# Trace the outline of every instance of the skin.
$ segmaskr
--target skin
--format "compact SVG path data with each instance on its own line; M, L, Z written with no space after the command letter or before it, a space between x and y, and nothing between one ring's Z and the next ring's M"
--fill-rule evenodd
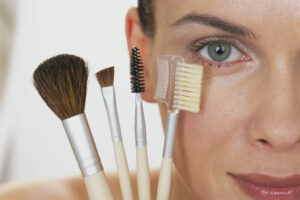
M155 88L156 75L155 58L159 55L171 54L184 56L186 62L200 64L204 66L203 90L201 100L201 112L196 114L183 111L180 113L174 151L174 175L170 199L174 200L191 199L210 199L214 200L251 199L248 195L242 192L230 174L239 174L258 173L278 177L284 177L300 173L300 163L299 159L300 147L299 143L300 137L300 74L300 25L300 0L243 0L227 0L222 3L216 0L156 0L155 5L156 30L153 38L148 37L142 32L136 8L129 9L126 20L126 31L129 50L133 46L138 46L141 50L145 66L146 92L142 97L149 102L154 102L153 96ZM188 48L196 41L218 35L230 38L237 43L241 53L240 58L235 62L224 64L218 67L210 62L197 52L193 52ZM246 28L252 34L244 35L238 35L212 27L195 23L188 23L172 26L177 20L190 13L212 15L233 24ZM58 181L66 186L70 195L75 191L69 181ZM164 124L167 116L167 107L160 104L161 113ZM82 182L82 179L73 179L72 183ZM157 180L157 174L152 177ZM50 183L42 185L49 187ZM156 189L156 184L151 186Z
M56 180L38 181L29 183L27 182L17 182L7 183L3 184L0 188L0 199L3 200L54 200L52 199L59 200L87 200L88 198L87 192L85 187L83 177L70 177L72 178L67 178ZM116 174L106 174L112 192L114 196L115 200L122 200L122 196L120 190L118 178ZM156 188L156 184L158 176L158 172L152 172L152 178L151 182L152 188L151 194L154 194L152 199L155 199ZM131 176L132 189L133 188L134 199L138 199L137 194L137 188L136 177L133 173Z

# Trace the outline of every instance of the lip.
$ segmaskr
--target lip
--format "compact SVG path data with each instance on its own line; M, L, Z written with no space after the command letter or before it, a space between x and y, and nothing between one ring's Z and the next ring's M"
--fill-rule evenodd
M251 197L257 200L293 200L300 199L300 175L294 175L286 177L274 177L261 174L234 174L228 173L237 183L241 189L243 191Z

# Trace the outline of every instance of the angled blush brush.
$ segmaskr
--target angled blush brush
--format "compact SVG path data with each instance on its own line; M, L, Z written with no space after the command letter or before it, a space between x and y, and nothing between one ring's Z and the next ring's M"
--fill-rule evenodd
M172 55L165 55L163 56L158 56L157 61L158 65L157 66L158 77L155 95L155 99L163 103L167 104L168 110L168 114L165 135L165 139L162 162L159 177L157 195L157 200L168 200L171 186L172 165L173 157L173 148L175 139L178 117L180 110L189 111L189 112L198 113L200 108L200 100L202 83L203 67L199 65L184 63L184 57Z
M113 200L113 196L107 181L92 135L86 116L84 112L85 106L88 71L85 61L77 56L63 54L51 58L40 64L33 74L34 84L35 87L42 98L48 106L62 122L73 151L85 182L88 194L90 200Z
M131 51L131 63L130 67L131 83L131 89L132 93L136 93L135 104L135 128L136 150L137 173L138 193L139 199L147 200L151 200L150 180L148 159L147 150L146 132L145 123L141 93L145 91L145 87L142 61L138 47L133 47Z
M114 67L110 67L102 70L96 73L96 77L99 83L104 101L109 121L112 139L114 147L115 158L120 184L121 191L123 200L133 200L133 195L131 185L130 177L127 160L122 140L121 128L120 127L117 109L114 88L113 84L114 80Z

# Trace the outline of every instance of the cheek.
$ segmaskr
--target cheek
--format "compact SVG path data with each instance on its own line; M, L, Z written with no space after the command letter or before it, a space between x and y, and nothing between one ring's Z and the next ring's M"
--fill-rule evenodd
M204 91L200 114L195 114L181 111L180 113L176 136L174 160L177 171L184 181L195 193L199 192L200 187L215 194L218 187L218 182L225 182L221 180L227 177L226 173L228 169L224 168L226 160L226 158L232 157L232 152L236 151L236 144L246 141L242 136L248 120L249 110L245 109L249 106L248 98L249 94L241 91L246 91L239 88L232 88L221 93L216 89L209 89L210 94Z

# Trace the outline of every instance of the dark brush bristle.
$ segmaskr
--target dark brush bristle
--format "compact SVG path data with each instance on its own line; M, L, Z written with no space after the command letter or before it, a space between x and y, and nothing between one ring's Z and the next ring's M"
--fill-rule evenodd
M130 67L131 83L131 89L132 93L138 93L145 92L145 88L143 68L141 56L138 48L137 47L133 47L131 50L131 63Z
M95 74L95 75L101 87L108 87L113 85L114 81L114 68L113 66L99 71Z
M85 104L88 73L88 69L86 64L84 60L79 57L72 55L62 54L64 55L58 55L47 60L40 64L33 74L34 85L37 90L42 98L51 110L62 120L72 117L79 114L84 113Z

